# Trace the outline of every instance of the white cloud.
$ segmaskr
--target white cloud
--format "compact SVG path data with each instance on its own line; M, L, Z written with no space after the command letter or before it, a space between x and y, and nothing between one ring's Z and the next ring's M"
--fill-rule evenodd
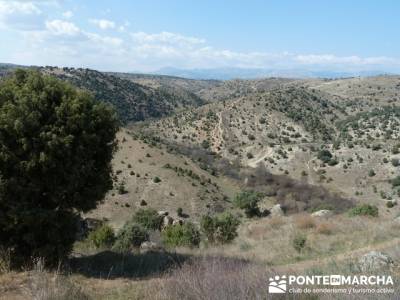
M42 25L42 12L39 8L34 2L30 1L8 1L0 0L0 26L4 28L14 29L21 30L34 30L39 29Z
M12 62L21 63L25 62L20 58L25 55L30 64L80 66L104 70L127 71L137 70L151 71L170 66L181 68L207 68L230 67L255 68L286 69L358 71L367 70L400 71L400 59L382 56L374 57L363 57L355 55L341 56L330 54L303 54L284 52L279 53L261 52L246 52L215 48L202 38L164 31L158 33L134 32L128 33L128 23L117 24L108 20L90 20L100 28L107 29L117 29L107 34L95 33L79 27L74 23L64 19L51 19L45 22L42 30L25 32L21 37L25 44L22 51L15 51L21 61L7 59Z
M115 22L109 20L103 19L90 19L89 22L95 25L101 29L103 30L110 29L114 29L116 26Z
M62 15L65 19L69 19L73 17L73 15L74 15L72 11L64 11L66 12L62 13Z
M202 39L194 37L182 36L184 35L168 32L163 32L156 34L148 34L144 32L137 32L132 34L134 40L139 43L150 43L155 44L160 43L173 45L180 46L187 46L203 44L206 42L205 39Z
M53 20L51 21L46 21L46 27L49 32L55 35L59 35L76 36L81 33L81 30L73 23L61 20Z

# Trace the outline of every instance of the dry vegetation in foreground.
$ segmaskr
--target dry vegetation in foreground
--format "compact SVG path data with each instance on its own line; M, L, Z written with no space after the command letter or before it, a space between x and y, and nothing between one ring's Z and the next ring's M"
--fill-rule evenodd
M267 293L268 278L273 275L291 274L295 275L316 274L321 275L328 274L361 275L353 260L349 259L338 264L333 260L326 264L311 268L307 267L300 270L266 268L248 261L239 259L205 256L191 258L181 265L176 265L167 272L162 274L155 279L136 281L129 281L121 279L101 279L85 278L77 274L64 275L59 272L46 272L39 261L33 270L26 274L22 294L4 294L9 297L1 299L73 300L108 299L112 300L123 299L140 299L163 300L177 299L188 300L221 300L290 299L360 299L359 295L314 295L289 294L272 296ZM361 299L395 299L400 292L395 281L395 294L379 295L375 294L363 295ZM399 273L398 267L384 273L395 278ZM309 286L310 288L319 286Z

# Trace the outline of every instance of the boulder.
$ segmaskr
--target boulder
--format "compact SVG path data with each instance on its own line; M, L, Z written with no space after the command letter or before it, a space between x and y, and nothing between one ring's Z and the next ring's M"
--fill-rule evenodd
M314 217L324 218L328 218L332 216L333 216L333 212L331 210L327 210L323 209L325 210L319 210L311 214Z
M185 220L180 219L177 219L173 220L172 226L173 225L179 225L177 224L182 225L183 225L184 221Z
M380 270L385 269L387 269L393 266L394 262L392 258L388 255L381 252L376 251L372 251L362 256L359 260L359 264L360 270L364 272Z
M270 214L272 217L279 216L283 216L284 214L284 212L280 204L277 204L273 206L270 210Z
M173 224L173 218L169 216L164 216L163 219L162 224L162 228L165 228Z
M148 241L144 241L140 246L140 253L152 252L157 251L161 251L164 249L161 246L154 242Z
M159 216L168 216L168 212L166 211L159 211L157 212Z

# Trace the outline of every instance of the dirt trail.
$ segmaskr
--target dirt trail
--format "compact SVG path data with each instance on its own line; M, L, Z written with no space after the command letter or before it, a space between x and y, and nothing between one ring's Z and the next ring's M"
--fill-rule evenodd
M331 262L335 262L335 263L343 261L350 259L354 259L359 257L365 254L370 251L381 251L395 246L400 245L400 237L392 240L383 242L378 244L370 245L364 247L341 253L331 256L318 259L307 260L296 263L279 266L275 266L271 267L274 271L281 272L296 272L315 267L327 264Z

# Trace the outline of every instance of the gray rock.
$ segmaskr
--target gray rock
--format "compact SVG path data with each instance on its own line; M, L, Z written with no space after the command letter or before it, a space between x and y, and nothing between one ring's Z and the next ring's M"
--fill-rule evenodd
M177 219L173 220L172 226L173 225L179 225L177 224L182 225L183 225L184 221L185 220L180 219Z
M361 270L361 271L365 272L378 270L383 269L387 269L393 266L394 262L392 258L388 255L381 252L376 251L372 251L362 256L359 260L359 266Z
M166 211L159 211L157 212L159 216L167 216L168 214L168 212Z
M277 204L273 206L270 210L270 215L273 216L283 216L284 214L284 212L280 204Z
M164 216L163 218L162 227L163 229L173 224L173 220L174 221L172 217L168 216Z
M144 241L140 246L140 253L144 253L152 251L161 251L164 249L161 246L154 242L148 241Z
M318 211L317 211L311 214L313 217L328 218L332 216L333 216L333 212L330 210L320 210Z

